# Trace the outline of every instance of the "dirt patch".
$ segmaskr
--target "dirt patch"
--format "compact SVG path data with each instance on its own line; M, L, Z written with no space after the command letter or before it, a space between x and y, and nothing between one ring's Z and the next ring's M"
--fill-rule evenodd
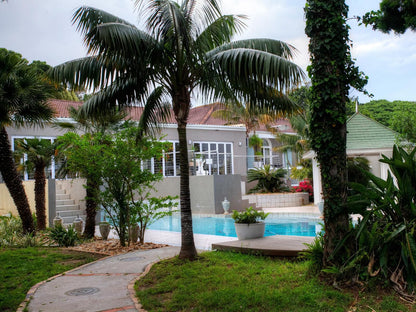
M68 249L73 250L86 252L99 254L104 255L116 255L125 253L136 250L147 250L159 248L169 246L165 244L146 243L142 244L138 243L130 244L130 246L121 246L118 240L115 239L103 240L100 238L95 238L91 241L85 242L77 246L68 248Z

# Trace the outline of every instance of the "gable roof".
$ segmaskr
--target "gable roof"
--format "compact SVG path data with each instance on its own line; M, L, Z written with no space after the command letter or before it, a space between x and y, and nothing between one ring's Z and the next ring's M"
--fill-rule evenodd
M359 113L356 113L347 120L347 150L368 149L373 149L392 148L396 141L397 133L389 128L370 118Z
M208 105L197 106L190 109L188 120L188 125L226 126L245 127L242 124L230 125L223 119L213 117L212 115L214 111L221 109L224 107L221 103L206 104ZM73 107L78 108L82 106L83 102L70 101L66 100L50 99L48 102L51 107L55 112L55 118L70 118L68 108L72 106ZM273 126L279 130L286 133L294 133L289 121L285 119L277 119ZM128 114L127 118L138 122L143 111L143 107L132 106L127 109ZM168 123L172 124L176 124L173 111L171 111L171 117ZM258 130L261 131L267 131L265 126L261 125Z

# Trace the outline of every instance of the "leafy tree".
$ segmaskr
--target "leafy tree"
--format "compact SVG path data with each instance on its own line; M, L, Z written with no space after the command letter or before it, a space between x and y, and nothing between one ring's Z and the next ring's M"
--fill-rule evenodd
M39 124L43 121L51 119L53 112L46 102L53 87L40 76L34 70L20 54L4 49L0 49L0 172L11 195L17 208L20 217L22 221L23 229L25 233L30 233L35 231L33 220L30 210L29 204L24 190L22 182L16 169L6 128L6 126L16 126Z
M17 141L15 153L18 159L22 159L26 155L26 160L20 170L23 171L25 170L30 172L34 171L35 187L35 202L37 222L37 230L46 230L46 224L45 194L46 179L45 170L51 165L52 157L56 155L56 150L57 144L46 139L40 139L36 138L34 139L26 139Z
M311 116L309 133L311 146L315 151L320 165L323 190L325 234L324 239L324 256L323 260L324 266L341 261L340 255L334 256L334 252L338 243L343 240L345 235L349 229L348 213L344 207L347 199L346 143L346 107L350 85L362 91L367 80L354 65L351 58L346 20L348 13L348 7L343 0L332 1L316 0L308 0L305 7L306 17L306 34L310 37L309 49L311 61L308 71L311 78Z
M104 135L110 132L117 130L121 122L126 115L124 111L113 111L94 117L83 114L81 110L70 106L69 111L70 117L77 123L57 122L56 125L62 128L75 132L88 134L85 138L77 137L70 135L61 140L60 150L66 157L64 168L67 170L79 173L86 178L86 220L84 232L84 236L90 238L94 237L95 229L95 218L98 207L98 198L100 182L101 178L100 173L93 161L96 155L90 154L91 158L91 162L90 166L86 163L87 159L70 150L80 148L81 153L83 147L89 144L95 144L93 138L98 135ZM91 147L91 153L96 152L96 147Z
M395 113L392 117L391 125L393 129L400 133L400 141L405 141L413 143L416 143L416 111L413 109L405 109Z
M192 226L192 216L190 203L188 151L186 135L186 128L191 102L191 94L197 90L205 98L211 100L236 100L253 103L261 107L276 105L267 101L273 92L284 92L292 85L298 83L303 76L301 69L291 62L293 47L280 41L265 39L242 40L231 43L231 38L243 28L243 16L223 15L216 0L185 0L180 3L170 0L139 0L135 2L138 8L140 20L146 27L146 31L140 30L133 25L111 14L88 7L82 7L75 12L73 20L84 35L84 40L89 49L90 56L65 63L54 68L52 72L53 77L67 83L102 90L84 103L84 108L88 113L93 114L118 105L123 106L142 103L145 98L151 99L144 109L142 119L145 131L150 129L150 125L168 116L164 99L170 99L178 127L180 175L180 199L182 239L180 258L195 259L196 255Z
M416 2L413 0L382 0L380 4L380 10L368 12L360 19L366 26L371 25L374 30L379 30L385 33L389 33L393 30L396 34L403 34L408 29L416 32Z

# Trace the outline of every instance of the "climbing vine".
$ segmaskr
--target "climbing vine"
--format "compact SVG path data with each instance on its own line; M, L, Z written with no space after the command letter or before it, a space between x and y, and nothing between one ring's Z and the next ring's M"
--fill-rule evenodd
M325 200L324 211L325 230L324 245L324 263L328 264L335 261L331 257L337 243L344 238L345 234L348 230L348 216L345 206L347 197L346 150L346 107L350 85L362 91L367 81L366 77L355 66L350 54L349 27L346 23L348 12L348 7L343 0L307 0L305 9L306 17L306 33L310 39L309 49L311 61L308 71L311 81L311 107L310 134L311 146L314 151L320 164L324 202Z

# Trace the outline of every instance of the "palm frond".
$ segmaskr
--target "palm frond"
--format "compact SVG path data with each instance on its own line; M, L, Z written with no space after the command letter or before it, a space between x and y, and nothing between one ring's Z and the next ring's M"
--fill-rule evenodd
M238 15L225 15L219 17L219 18L207 26L197 37L195 41L195 46L199 47L203 51L209 51L229 42L230 42L234 35L240 33L246 25L243 20L246 16Z
M114 80L112 84L102 90L86 101L82 107L82 111L87 115L93 116L101 113L105 111L115 110L113 109L118 106L121 108L137 103L141 101L143 103L148 91L148 86L146 81L138 81L138 79L132 78L127 78L123 79L122 78Z
M297 49L292 45L286 43L282 41L278 40L262 38L257 38L255 39L248 39L225 43L208 53L208 56L214 55L224 51L235 49L243 49L256 50L270 53L284 58L288 60L292 60L297 53Z
M114 80L116 76L117 63L112 63L107 60L105 61L101 58L94 56L90 56L66 62L55 67L49 70L49 75L53 79L75 87L79 87L87 89L93 89L95 90L106 86Z
M159 86L149 95L146 102L139 122L139 126L140 132L137 137L143 136L143 134L147 134L151 136L155 136L160 129L159 127L161 123L166 123L171 116L171 105L165 101L166 97L166 93L163 87Z
M95 32L98 25L105 23L119 23L135 27L128 22L120 18L102 10L87 6L83 6L78 9L74 12L72 19L73 24L77 24L76 28L84 35L84 41L87 46L89 46L91 37L90 36Z
M221 51L217 53L211 54L209 61L214 66L215 70L229 82L231 86L238 90L250 91L251 84L250 79L252 79L262 88L271 87L281 92L289 91L292 86L299 84L305 75L300 67L288 60L277 55L267 52L252 49L240 48Z

